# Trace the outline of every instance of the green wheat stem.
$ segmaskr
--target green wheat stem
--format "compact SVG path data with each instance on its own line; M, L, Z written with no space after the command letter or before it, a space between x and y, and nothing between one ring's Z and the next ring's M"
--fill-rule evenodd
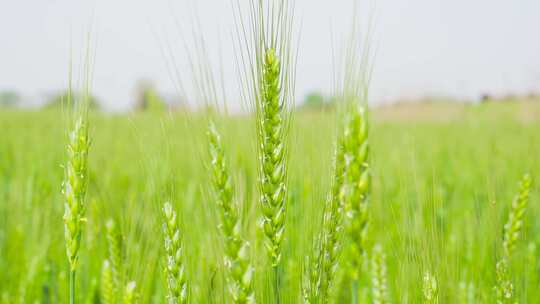
M75 281L76 271L74 270L70 270L69 275L69 300L70 304L74 304L76 302L75 299Z

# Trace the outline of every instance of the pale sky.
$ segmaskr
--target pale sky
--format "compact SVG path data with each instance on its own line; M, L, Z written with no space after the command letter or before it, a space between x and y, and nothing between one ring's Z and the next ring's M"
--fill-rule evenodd
M93 49L96 53L93 78L93 92L112 110L126 109L133 100L135 84L141 78L152 79L160 91L170 94L176 94L174 81L169 72L170 68L176 68L185 77L190 74L186 64L186 57L180 35L193 24L193 12L197 12L198 18L204 26L200 31L206 37L208 49L219 50L225 65L234 63L234 56L231 48L234 23L229 0L0 0L0 90L14 89L23 94L31 104L36 96L62 89L67 83L71 44L75 72L82 70L79 64L86 40L85 32L92 32ZM372 5L362 5L361 16L366 17L374 15L376 54L371 95L371 103L430 95L446 95L462 98L476 98L484 92L499 94L540 91L540 0L364 0ZM350 29L352 0L296 0L296 14L301 36L297 69L297 100L302 100L305 94L315 90L330 95L333 85L332 48L339 49L341 42L339 38ZM224 68L225 78L232 79L225 87L235 101L236 77L231 69ZM166 60L163 50L172 52L178 61L175 67Z

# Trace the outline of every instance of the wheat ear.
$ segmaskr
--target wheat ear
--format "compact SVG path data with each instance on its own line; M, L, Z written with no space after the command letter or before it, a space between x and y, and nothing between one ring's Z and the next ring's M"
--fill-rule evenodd
M310 268L307 274L308 281L304 289L304 301L307 303L329 303L329 292L333 284L335 277L335 272L341 248L341 233L343 229L343 224L342 220L343 216L344 192L344 160L345 156L342 142L339 138L336 147L334 159L334 169L331 192L326 201L323 217L323 228L316 243L317 245L315 249L316 256L306 263Z
M113 219L109 219L106 224L106 233L108 244L109 260L111 265L111 269L113 282L113 288L116 294L119 294L124 280L123 277L123 256L122 235L119 229L117 223Z
M224 261L227 272L229 284L229 289L234 303L255 303L255 298L252 286L253 268L250 262L249 247L249 243L241 238L241 223L238 213L238 207L234 202L234 192L232 180L226 163L225 154L220 136L214 124L210 122L208 133L209 145L211 156L212 183L216 197L216 201L219 208L220 222L219 227L224 240L225 250L225 256Z
M62 190L65 199L63 220L65 229L66 250L70 268L69 282L70 300L71 304L75 303L75 276L78 260L83 228L84 218L86 207L86 193L88 181L88 152L90 144L88 133L88 125L85 117L82 115L76 121L73 129L69 135L69 143L67 147L67 162L64 168L65 174Z
M368 227L368 207L371 183L369 160L368 123L365 107L357 105L353 100L350 105L350 110L346 117L346 121L344 133L344 139L346 178L346 197L344 206L345 214L345 232L348 238L347 259L347 267L351 282L351 294L353 301L357 301L358 293L358 283L366 246L366 242Z
M280 62L274 49L267 49L264 58L263 78L262 82L263 90L263 96L261 104L261 111L259 137L261 141L260 160L261 178L260 176L261 202L263 217L263 230L267 239L266 246L273 268L277 267L281 258L281 246L284 234L286 187L285 181L286 175L284 132L284 125L280 100Z
M167 202L165 203L163 208L164 222L163 226L164 240L164 244L166 255L166 260L165 269L167 284L168 295L167 298L169 304L181 304L188 303L188 284L185 272L185 267L182 260L183 256L182 239L177 220L177 215L171 204Z
M372 286L373 304L389 304L388 286L387 279L386 257L383 251L382 246L376 245L373 250L372 257L372 281Z
M513 303L514 291L513 284L510 278L509 269L509 263L522 229L523 223L523 219L529 198L531 182L531 177L527 174L525 174L520 182L519 191L512 203L507 222L504 226L503 239L503 253L502 258L496 263L496 272L497 284L495 287L497 303Z
M123 303L124 304L133 304L137 302L136 286L136 282L134 281L130 281L132 282L128 282L124 290Z
M105 260L102 267L100 283L100 297L101 303L106 304L115 304L116 292L114 288L113 277L110 260Z
M436 278L428 271L424 274L423 281L423 289L424 303L433 304L439 303L438 302L438 286Z

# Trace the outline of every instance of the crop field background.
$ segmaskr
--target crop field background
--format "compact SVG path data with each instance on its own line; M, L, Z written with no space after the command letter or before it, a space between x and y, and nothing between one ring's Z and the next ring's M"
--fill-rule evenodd
M533 179L529 203L524 214L523 226L509 270L516 301L520 303L540 303L540 221L539 192L535 182L540 176L540 101L531 100L471 105L426 103L415 105L414 116L397 106L372 109L370 137L373 184L369 213L368 256L377 243L386 257L388 301L395 303L422 303L428 286L435 287L439 303L495 303L496 265L502 253L503 230L522 175L529 172ZM120 232L123 284L135 280L138 300L142 303L162 303L165 296L164 254L162 231L164 202L170 202L178 213L191 303L229 303L222 262L223 248L218 230L217 210L210 188L210 156L207 146L207 119L199 114L136 113L127 115L89 114L90 145L87 204L77 277L77 300L81 303L101 303L103 262L108 256L107 220L114 219ZM68 303L68 270L64 241L62 184L68 131L65 113L55 110L29 111L1 110L0 116L0 303ZM281 266L281 303L299 303L302 299L303 276L314 238L320 230L324 203L330 190L334 139L336 132L336 114L329 111L298 111L294 115L290 138L287 209ZM257 162L255 122L248 115L216 119L222 133L242 218L241 228L251 245L255 297L259 303L270 303L273 296L259 225L261 215L257 191ZM360 276L360 301L365 304L373 300L373 267L368 257ZM345 303L350 297L341 280L343 270L339 269L331 297L337 303Z

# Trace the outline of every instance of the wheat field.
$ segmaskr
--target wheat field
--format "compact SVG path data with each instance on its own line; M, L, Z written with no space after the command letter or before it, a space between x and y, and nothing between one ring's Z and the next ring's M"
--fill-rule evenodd
M232 114L226 110L228 100L204 42L204 33L193 32L193 41L185 40L192 73L185 96L200 103L200 111L166 111L163 107L123 114L102 113L94 105L91 91L93 58L90 41L84 62L82 89L72 90L72 78L60 106L34 111L0 110L0 303L99 303L103 304L162 303L297 303L314 304L337 303L540 303L540 284L537 189L533 180L540 174L540 134L539 103L535 98L493 101L476 104L438 101L370 108L370 90L374 60L369 27L365 35L354 15L349 37L336 61L332 100L323 107L296 107L297 48L293 1L261 1L236 6L237 41L233 41L240 99L247 111ZM160 98L155 92L146 92L154 104ZM185 79L177 78L179 91L185 90Z
M539 172L540 122L523 119L523 108L534 110L534 104L506 103L465 107L459 116L449 121L429 120L402 121L389 119L384 111L373 110L371 134L373 187L369 211L370 221L365 264L360 272L359 295L361 303L374 302L372 248L377 244L385 259L386 303L422 303L425 299L426 273L436 280L437 299L441 303L492 303L496 300L497 262L503 255L503 230L522 174ZM110 257L107 224L113 218L121 234L122 287L130 281L136 282L136 293L140 303L162 303L167 295L163 266L165 257L162 233L162 205L169 200L177 212L183 243L182 255L191 303L226 303L230 301L223 262L224 249L218 228L219 210L212 195L205 119L196 115L138 114L119 116L90 113L90 144L86 218L81 244L77 282L79 303L103 303L102 275L104 261ZM0 293L3 303L67 303L69 269L66 257L63 232L63 201L61 189L66 140L66 120L60 111L40 112L1 111L0 169ZM281 303L300 303L303 299L306 259L313 252L313 240L321 229L323 207L331 186L333 142L335 135L335 115L330 112L301 112L296 114L291 132L286 227L282 248ZM251 262L254 268L252 286L257 302L273 303L271 272L264 251L257 191L257 165L254 121L248 117L239 116L218 120L240 209L242 235L250 242ZM515 298L518 303L535 303L538 298L538 221L537 188L532 186L530 203L523 216L522 234L518 238L509 272ZM350 300L339 268L330 292L332 301L338 303Z

